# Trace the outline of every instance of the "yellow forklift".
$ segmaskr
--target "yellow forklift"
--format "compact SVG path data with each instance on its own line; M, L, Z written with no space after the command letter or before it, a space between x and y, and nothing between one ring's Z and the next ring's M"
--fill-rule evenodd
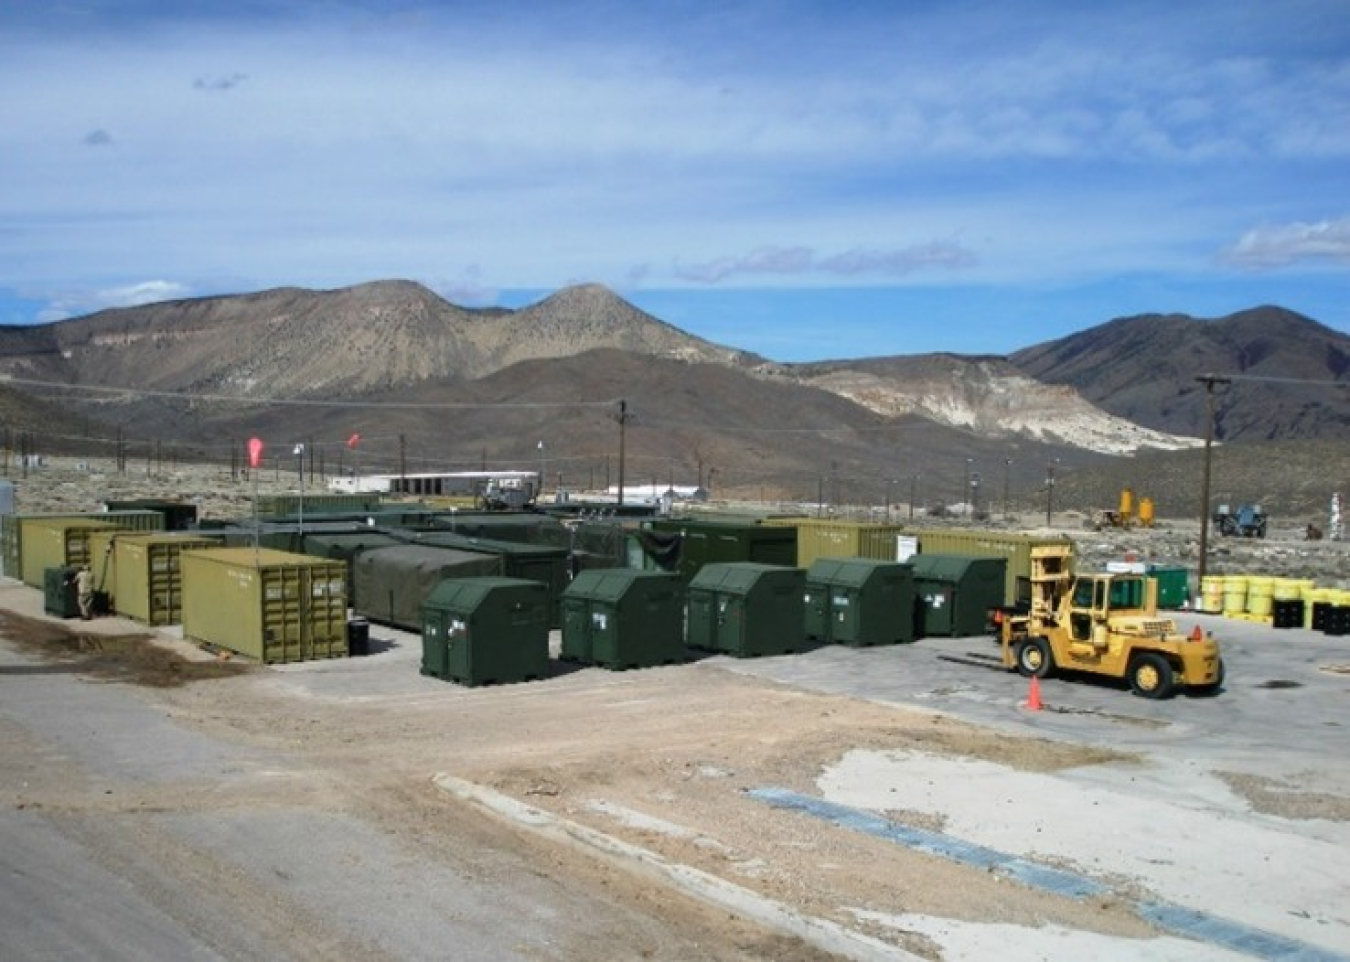
M1216 695L1224 681L1224 666L1217 641L1197 628L1189 636L1179 632L1173 619L1157 614L1157 582L1141 572L1112 572L1072 575L1068 556L1044 549L1032 558L1032 598L1028 611L1006 614L998 620L1003 667L1043 679L1058 671L1087 673L1127 680L1134 694L1151 699L1164 699L1182 689L1195 694Z

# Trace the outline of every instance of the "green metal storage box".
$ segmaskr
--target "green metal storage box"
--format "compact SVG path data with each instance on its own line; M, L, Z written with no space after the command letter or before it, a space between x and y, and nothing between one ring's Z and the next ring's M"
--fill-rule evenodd
M821 641L863 646L913 642L914 637L915 592L911 564L859 558L819 558L807 569L805 602L807 637Z
M689 584L687 591L687 642L690 647L742 657L800 652L807 647L804 604L805 572L797 568L746 562L706 564Z
M526 681L545 677L548 671L548 599L546 586L537 581L500 577L475 577L444 580L429 593L422 612L423 674L471 686Z
M97 589L108 592L115 613L154 626L176 624L182 621L182 592L181 555L182 551L215 547L220 544L213 539L183 531L149 533L129 532L99 532L91 537L91 545L107 540L111 551L105 560L96 557L92 571Z
M916 595L916 632L918 636L944 636L961 637L985 634L989 631L988 617L991 609L1004 605L1007 561L1002 558L936 554L920 554L911 559Z
M1043 547L1068 548L1071 557L1074 543L1066 536L1044 536L996 530L964 529L909 529L917 540L919 554L925 554L996 558L1005 560L1005 582L999 604L1012 604L1030 599L1031 562L1033 549Z
M797 564L797 528L788 526L777 527L741 521L723 522L710 519L669 518L652 520L646 529L659 537L649 540L656 541L677 537L672 550L663 555L656 544L643 545L649 551L647 566L654 569L675 570L688 582L707 564L746 562L777 566L792 567Z
M579 573L562 595L562 655L563 659L621 669L676 663L687 660L684 644L684 582L674 573L617 568L587 570Z
M414 631L422 626L422 609L431 591L446 579L500 575L501 559L497 556L442 547L404 544L361 551L352 561L354 584L354 607L357 613L371 620Z
M1190 601L1190 574L1188 569L1183 567L1168 567L1149 564L1146 574L1157 581L1157 604L1160 609L1180 609Z
M71 578L74 569L63 567L49 567L44 573L44 612L49 615L65 619L77 617L80 613L76 588Z
M188 550L180 552L183 633L186 638L217 645L271 664L343 657L347 656L347 606L344 563L266 549L220 547Z

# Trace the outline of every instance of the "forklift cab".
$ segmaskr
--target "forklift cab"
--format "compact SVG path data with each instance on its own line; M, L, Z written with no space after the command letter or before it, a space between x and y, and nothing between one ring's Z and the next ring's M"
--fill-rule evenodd
M1075 582L1070 604L1069 622L1071 638L1073 642L1106 644L1105 627L1111 612L1142 611L1147 605L1145 579L1139 576L1082 576ZM1103 629L1099 632L1093 631L1098 624Z

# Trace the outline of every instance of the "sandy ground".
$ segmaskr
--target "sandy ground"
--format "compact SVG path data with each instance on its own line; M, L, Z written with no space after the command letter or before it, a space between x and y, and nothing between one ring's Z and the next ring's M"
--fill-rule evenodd
M1280 934L1334 958L1350 949L1350 876L1340 856L1350 842L1350 771L1312 793L1308 787L1196 770L1181 753L1150 758L1110 747L1019 735L920 708L812 692L704 662L621 673L563 668L544 682L470 689L418 676L416 639L378 628L382 651L368 658L269 669L214 657L171 637L132 632L120 618L66 625L31 616L36 591L15 587L3 593L0 633L28 654L59 661L90 677L146 688L173 723L233 744L297 755L321 775L322 792L336 792L392 837L422 847L439 826L452 836L466 826L464 803L433 788L433 775L447 773L760 894L807 917L830 921L894 950L895 957L1040 959L1084 952L1100 959L1231 959L1245 956L1162 931L1139 913L1139 903L1163 899ZM789 789L1081 874L1103 885L1101 893L1083 899L1039 891L984 868L962 865L798 813L774 811L748 792L767 786ZM607 886L627 901L714 933L724 950L710 958L824 959L823 951L671 895L622 869L514 829L507 835L549 876ZM270 783L267 806L314 804L313 779ZM7 802L39 810L74 789L59 781L7 796ZM118 797L115 808L183 805L148 783L135 798ZM207 784L193 802L233 809L247 799L216 799ZM1158 795L1158 783L1189 785L1184 795ZM1262 892L1274 879L1283 891L1277 900ZM857 958L879 957L860 942Z
M378 653L368 658L269 669L214 657L160 632L152 636L119 618L69 626L41 618L38 592L17 587L0 592L0 634L28 656L58 662L83 676L142 688L174 724L229 743L301 756L318 777L268 785L264 804L304 806L320 789L408 845L441 845L473 823L464 802L434 788L433 776L444 772L743 887L803 914L861 933L859 959L873 943L924 959L1053 958L1224 960L1251 956L1171 934L1142 915L1138 905L1162 900L1256 927L1310 948L1307 958L1350 958L1350 868L1350 751L1343 742L1350 698L1324 719L1317 766L1306 778L1265 776L1243 763L1194 765L1186 755L1185 723L1165 715L1132 718L1132 696L1117 691L1123 728L1152 747L1122 749L1115 740L1060 738L965 720L927 689L910 702L853 697L767 679L711 661L622 673L563 667L543 682L471 690L419 676L417 639L377 627ZM585 852L533 838L517 825L493 841L528 854L548 877L610 888L630 906L715 935L706 958L807 960L827 957L824 951L680 897ZM1079 874L1100 886L1090 898L1060 895L804 814L773 810L751 792L768 787L786 789ZM1325 584L1346 575L1345 545L1299 543L1291 534L1262 543L1223 545L1222 566L1262 567L1264 573L1313 571ZM1084 554L1184 563L1194 534L1179 521L1152 531L1087 534ZM51 771L3 794L5 804L39 812L80 788ZM149 783L115 806L175 807L184 801ZM204 784L193 804L226 810L260 800L219 798ZM70 506L88 506L84 487L52 486ZM1270 725L1298 704L1271 706ZM22 510L53 510L25 495Z

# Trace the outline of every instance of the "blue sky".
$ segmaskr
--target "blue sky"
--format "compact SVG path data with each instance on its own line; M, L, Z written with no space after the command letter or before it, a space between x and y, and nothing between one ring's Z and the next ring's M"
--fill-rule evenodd
M287 286L327 289L384 278L416 279L458 304L520 306L572 282L602 282L647 311L692 333L784 361L931 352L1003 353L1138 312L1182 312L1210 318L1273 302L1350 333L1350 2L861 2L364 2L104 2L3 0L0 20L0 324L53 321L112 306Z

